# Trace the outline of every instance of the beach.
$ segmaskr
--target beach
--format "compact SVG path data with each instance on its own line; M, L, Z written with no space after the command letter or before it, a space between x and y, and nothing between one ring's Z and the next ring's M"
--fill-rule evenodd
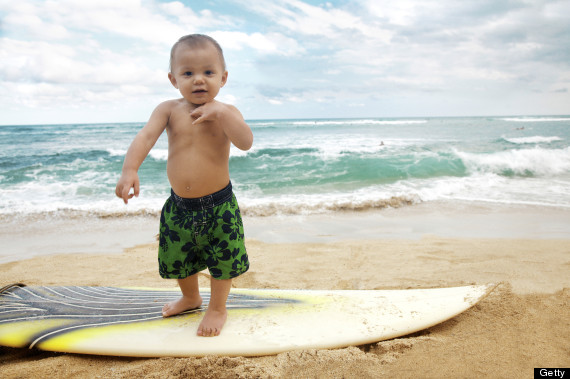
M565 209L520 207L492 211L491 207L442 208L416 206L379 211L341 212L330 215L262 217L244 216L248 251L252 265L249 271L233 281L234 287L252 288L339 289L401 289L442 287L472 284L501 283L492 293L475 306L451 320L411 335L387 341L338 349L292 351L266 357L138 358L76 355L0 347L0 376L4 378L83 377L125 378L129 377L270 378L310 377L321 378L425 377L497 378L532 377L534 367L568 367L570 363L568 344L570 337L570 216ZM20 257L0 265L3 284L20 282L31 285L145 286L176 289L176 282L160 279L156 265L157 243L154 239L155 218L150 216L107 219L85 219L69 239L64 232L77 223L37 221L45 226L44 235L55 233L50 254ZM106 242L90 243L86 252L80 235L89 236L89 225L107 236ZM131 240L119 243L134 223L142 233L141 244ZM209 287L209 276L200 273L200 284ZM11 239L5 226L0 235L1 242Z

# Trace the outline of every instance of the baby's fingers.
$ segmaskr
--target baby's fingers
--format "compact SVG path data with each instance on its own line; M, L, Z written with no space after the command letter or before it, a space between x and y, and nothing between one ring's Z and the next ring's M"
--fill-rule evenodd
M127 203L128 205L128 200L132 198L133 196L133 194L129 194L130 190L130 187L125 187L122 192L121 197L126 205Z
M205 118L202 116L200 117L199 117L191 123L193 124L191 125L195 125L203 122L204 120L205 122Z

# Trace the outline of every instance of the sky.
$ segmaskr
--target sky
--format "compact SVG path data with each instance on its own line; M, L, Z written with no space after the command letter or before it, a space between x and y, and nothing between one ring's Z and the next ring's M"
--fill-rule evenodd
M194 33L208 34L216 39L223 48L229 74L228 82L216 99L237 106L246 119L364 118L518 115L570 115L570 0L361 0L347 1L279 0L263 1L241 0L217 1L101 0L0 0L0 124L24 124L144 122L160 102L181 96L167 78L170 47L183 35Z

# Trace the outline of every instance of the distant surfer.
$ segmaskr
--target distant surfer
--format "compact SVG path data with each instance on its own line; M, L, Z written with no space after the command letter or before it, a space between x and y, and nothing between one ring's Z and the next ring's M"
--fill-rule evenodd
M249 264L244 242L244 232L239 207L231 186L228 164L231 143L243 151L250 150L254 136L237 107L214 100L219 91L226 83L228 75L222 50L218 43L209 36L195 34L182 37L171 48L169 80L183 97L163 102L156 107L147 123L139 132L129 147L124 162L121 176L116 187L116 195L124 200L125 204L134 196L138 197L140 189L138 169L163 131L167 130L168 140L167 174L172 190L161 212L158 259L160 276L177 279L182 293L182 298L165 305L162 312L164 317L175 315L187 310L199 308L202 303L198 285L198 273L208 267L211 277L211 297L204 317L196 332L200 336L218 336L227 318L226 302L231 288L232 279L246 272Z

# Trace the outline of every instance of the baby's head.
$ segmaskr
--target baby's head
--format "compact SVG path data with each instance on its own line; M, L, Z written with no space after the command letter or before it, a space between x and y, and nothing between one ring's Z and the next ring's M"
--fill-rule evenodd
M170 70L172 73L172 64L174 60L175 55L178 48L183 46L191 48L203 48L209 45L215 47L218 52L221 64L224 71L226 71L226 65L222 49L218 43L212 38L206 35L198 34L192 34L181 37L173 46L171 50L170 59Z
M213 38L204 35L194 34L182 37L172 48L170 60L170 71L168 75L170 82L182 95L184 99L190 103L198 106L214 100L221 88L225 85L228 75L221 47Z

